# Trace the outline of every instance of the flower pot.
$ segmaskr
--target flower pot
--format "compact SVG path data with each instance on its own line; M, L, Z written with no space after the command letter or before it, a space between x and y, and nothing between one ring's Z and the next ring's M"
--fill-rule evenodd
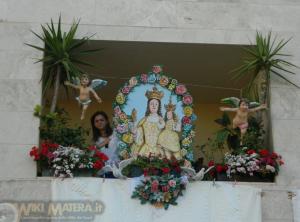
M134 166L132 166L130 170L130 177L138 177L142 175L143 175L143 171L140 167Z
M44 177L52 177L53 176L53 172L52 169L42 169L42 173L41 176Z
M242 182L274 182L274 178L275 176L271 174L263 175L259 174L255 174L252 176L249 175L235 174L232 178L237 181Z
M91 177L93 176L93 172L92 169L77 169L74 173L74 177Z
M224 172L220 173L217 173L216 176L216 181L231 181L232 179L227 177L227 174Z

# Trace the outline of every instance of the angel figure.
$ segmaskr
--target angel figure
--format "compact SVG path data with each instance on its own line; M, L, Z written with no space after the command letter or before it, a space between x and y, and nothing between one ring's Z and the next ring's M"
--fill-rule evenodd
M99 79L96 79L92 80L91 85L90 82L89 77L85 74L83 74L80 78L80 83L74 84L67 81L65 81L65 85L79 90L79 95L76 99L81 107L82 109L81 118L79 119L83 120L85 117L85 113L90 103L92 102L90 98L90 93L92 93L96 100L100 103L103 101L101 99L95 91L96 90L101 88L107 84L107 81Z
M264 104L261 105L257 102L250 102L246 99L241 99L234 97L228 97L230 98L225 98L221 100L222 103L231 106L235 108L221 107L220 106L220 110L223 111L236 112L236 114L232 121L233 125L233 129L239 128L240 129L241 137L240 145L242 145L243 138L247 131L248 127L248 114L251 113L259 111L267 108L268 107Z

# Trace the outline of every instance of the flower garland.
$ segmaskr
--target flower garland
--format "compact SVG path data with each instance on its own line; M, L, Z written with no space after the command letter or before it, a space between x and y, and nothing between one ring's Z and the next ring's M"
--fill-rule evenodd
M178 102L182 101L182 107L184 115L185 116L181 119L182 123L182 127L181 146L183 156L188 160L191 161L193 160L193 150L192 145L195 134L194 127L195 127L193 123L197 118L194 113L193 106L193 97L189 94L185 85L181 84L175 79L171 78L164 74L161 65L154 65L150 72L131 77L129 81L125 83L123 87L119 90L114 103L113 102L114 117L113 122L116 129L117 135L120 140L118 144L119 153L121 158L126 159L130 156L131 150L130 148L133 143L134 139L133 133L131 131L132 125L131 121L132 117L127 115L123 110L126 105L128 98L129 93L133 91L135 87L145 84L158 84L162 87L170 91L172 95L176 95Z
M162 176L154 176L146 177L142 180L140 185L136 186L131 198L138 198L141 202L141 204L145 204L148 202L158 208L164 207L167 211L169 205L177 205L176 201L179 196L183 195L183 189L184 191L188 182L187 177L176 177L170 174L166 174Z

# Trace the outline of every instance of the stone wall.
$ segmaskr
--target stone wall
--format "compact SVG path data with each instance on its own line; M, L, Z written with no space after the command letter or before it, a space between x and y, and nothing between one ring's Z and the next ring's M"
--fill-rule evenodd
M41 101L41 89L39 81L42 70L42 64L33 64L33 59L42 56L37 51L27 47L24 43L41 44L29 30L40 32L40 23L50 22L50 18L56 19L60 13L66 26L70 24L74 18L81 18L78 37L88 34L98 33L92 38L102 40L143 41L230 44L247 44L254 38L256 30L266 32L270 30L281 37L285 38L294 37L286 48L286 52L294 55L290 61L300 65L300 2L296 0L207 0L87 0L53 0L49 1L27 0L22 1L12 0L0 0L0 133L0 178L34 178L36 173L36 167L27 154L30 147L38 142L38 127L39 123L32 115L32 108ZM286 163L273 186L279 186L287 189L300 186L299 162L300 156L299 144L300 122L300 90L274 78L272 84L271 114L274 149L283 155ZM277 221L291 221L290 210L287 216L278 216ZM300 85L300 77L296 76L290 79ZM265 215L266 221L276 221Z

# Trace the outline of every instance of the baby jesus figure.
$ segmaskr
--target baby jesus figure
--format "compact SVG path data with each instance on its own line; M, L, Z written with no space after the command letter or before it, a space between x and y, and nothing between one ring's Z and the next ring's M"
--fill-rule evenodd
M90 93L92 93L96 100L100 103L103 101L101 99L95 91L97 89L98 89L107 84L107 81L99 79L97 79L93 80L91 84L90 83L89 77L85 74L80 77L80 84L73 84L67 81L65 81L65 85L79 90L79 95L76 99L80 105L82 109L81 118L79 119L83 120L85 117L85 113L90 103L92 102L90 98Z
M240 145L244 144L243 143L243 138L247 131L248 127L248 114L251 113L259 111L265 109L267 109L267 106L265 104L259 105L255 102L250 103L245 99L240 99L233 97L229 97L231 98L226 98L222 100L223 103L233 105L237 108L220 107L220 110L223 111L236 112L236 114L232 121L233 127L233 129L239 128L240 129L241 137ZM254 108L250 108L250 106L257 106Z

